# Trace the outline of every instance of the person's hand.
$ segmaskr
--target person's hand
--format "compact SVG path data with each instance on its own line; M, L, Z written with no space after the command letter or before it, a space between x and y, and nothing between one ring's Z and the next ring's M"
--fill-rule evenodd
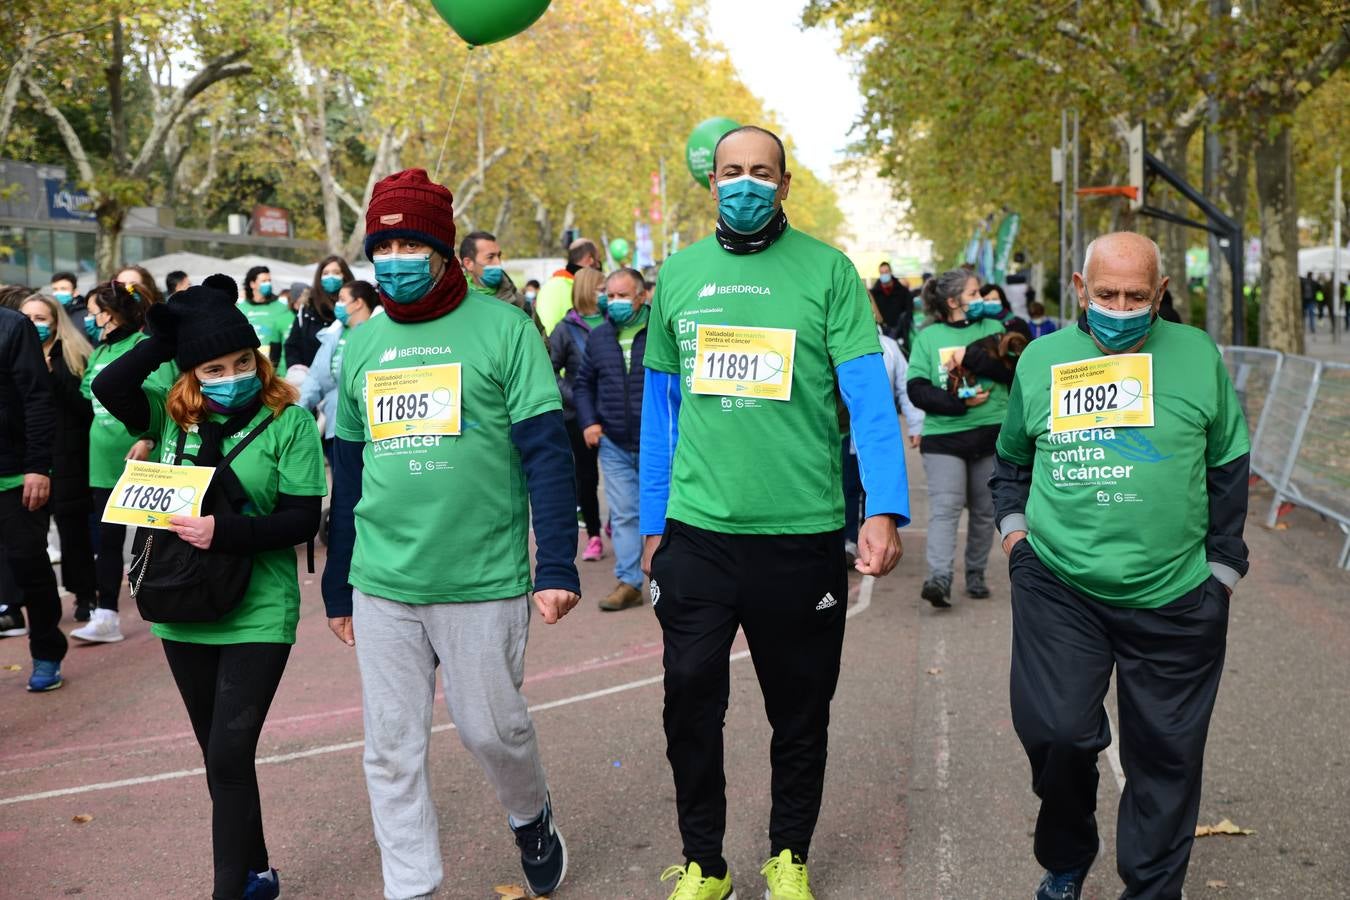
M214 534L215 516L198 517L194 516L174 516L169 519L171 529L192 546L202 550L209 550Z
M50 496L50 476L38 473L26 473L23 479L22 501L25 508L31 512L35 512L46 504Z
M603 432L600 424L594 424L584 429L583 436L586 446L592 448L598 447Z
M139 461L148 461L155 446L154 442L148 439L142 439L134 443L127 453L124 459Z
M347 616L341 617L333 617L328 619L328 624L330 629L339 640L350 647L354 647L354 634L352 622L352 617Z
M908 439L910 448L917 449L920 447L921 435L911 435Z
M874 515L866 518L859 531L857 557L855 563L856 570L865 575L883 576L891 572L902 557L903 549L894 518L889 515Z
M1028 532L1021 530L1017 530L1009 533L1002 541L1002 548L1006 555L1010 555L1017 543L1026 538Z
M580 595L571 591L562 589L547 589L533 593L533 602L547 625L555 624L576 606L580 600Z
M989 399L989 392L981 387L975 396L964 400L964 402L968 408L976 407L981 405Z
M645 535L643 541L643 551L641 559L641 568L645 575L651 577L651 569L652 559L660 543L661 539L661 535Z

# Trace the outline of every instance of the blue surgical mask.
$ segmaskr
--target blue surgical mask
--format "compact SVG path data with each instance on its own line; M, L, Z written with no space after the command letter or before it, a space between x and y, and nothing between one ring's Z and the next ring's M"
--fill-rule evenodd
M58 291L53 292L53 296L60 304L64 305L70 302L73 298L72 292L68 291Z
M265 298L271 297L273 294L273 287L270 281L268 282L263 282L258 285L258 289L261 295Z
M255 371L242 374L200 381L201 389L204 396L221 407L231 410L241 408L255 398L263 387Z
M1003 309L1001 301L995 300L983 300L984 317L991 319L1000 319L1003 314Z
M38 335L41 342L44 343L51 337L52 331L51 326L45 323L34 323Z
M422 298L435 283L430 270L430 254L389 254L373 258L376 279L379 287L388 298L397 304L410 304Z
M1098 341L1107 349L1118 352L1126 350L1138 344L1147 336L1153 321L1153 310L1151 305L1135 311L1114 311L1103 308L1094 303L1088 303L1087 320L1089 328Z
M344 302L338 302L334 307L334 312L335 318L345 326L348 324L350 315L347 306Z
M496 288L501 284L504 274L504 269L500 266L488 266L483 269L480 279L485 286L492 288Z
M616 299L608 303L608 318L618 327L623 327L632 324L639 324L645 319L648 307L644 304L635 308L633 302L628 299Z
M102 329L97 323L95 315L90 314L85 316L84 321L84 328L86 333L92 341L97 342L101 339Z
M339 275L323 275L320 280L322 289L329 294L336 294L340 289L343 283L343 278Z
M600 314L606 314L609 308L609 301L607 295L603 291L598 295L597 302L597 307Z
M779 185L748 175L744 175L717 183L719 214L723 222L733 231L743 234L751 234L760 230L768 223L775 210L774 202Z
M892 279L892 275L889 273L883 273L879 275L879 281L883 284L887 284L891 283Z
M983 301L977 299L969 304L964 310L966 318L971 321L977 321L985 317L985 307Z

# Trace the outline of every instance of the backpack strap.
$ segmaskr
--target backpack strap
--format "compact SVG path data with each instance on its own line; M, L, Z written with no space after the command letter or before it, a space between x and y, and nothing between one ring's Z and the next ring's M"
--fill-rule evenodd
M280 413L276 413L267 416L230 450L220 462L219 467L228 467L250 443L268 428L275 419L279 417ZM285 406L281 411L284 412Z

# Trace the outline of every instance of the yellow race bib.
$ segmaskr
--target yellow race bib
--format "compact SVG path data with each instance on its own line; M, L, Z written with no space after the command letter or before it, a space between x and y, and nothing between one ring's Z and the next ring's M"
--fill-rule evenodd
M691 391L695 394L747 397L785 401L791 400L792 372L796 332L792 329L766 328L699 324L696 333L695 363Z
M408 435L459 435L461 430L461 364L456 363L366 372L366 412L372 442Z
M1152 388L1152 364L1151 353L1113 355L1051 366L1051 407L1050 430L1051 434L1105 427L1150 427L1154 425L1154 394Z
M169 519L174 516L200 516L203 500L215 472L214 467L178 466L152 462L128 460L123 473L114 487L103 512L102 522L162 529L169 529Z

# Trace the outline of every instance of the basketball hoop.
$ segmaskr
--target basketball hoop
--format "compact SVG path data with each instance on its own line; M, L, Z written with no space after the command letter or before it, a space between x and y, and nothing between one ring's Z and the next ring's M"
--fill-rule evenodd
M1123 186L1102 186L1078 188L1074 193L1081 196L1118 196L1136 200L1139 196L1139 189L1133 185Z

